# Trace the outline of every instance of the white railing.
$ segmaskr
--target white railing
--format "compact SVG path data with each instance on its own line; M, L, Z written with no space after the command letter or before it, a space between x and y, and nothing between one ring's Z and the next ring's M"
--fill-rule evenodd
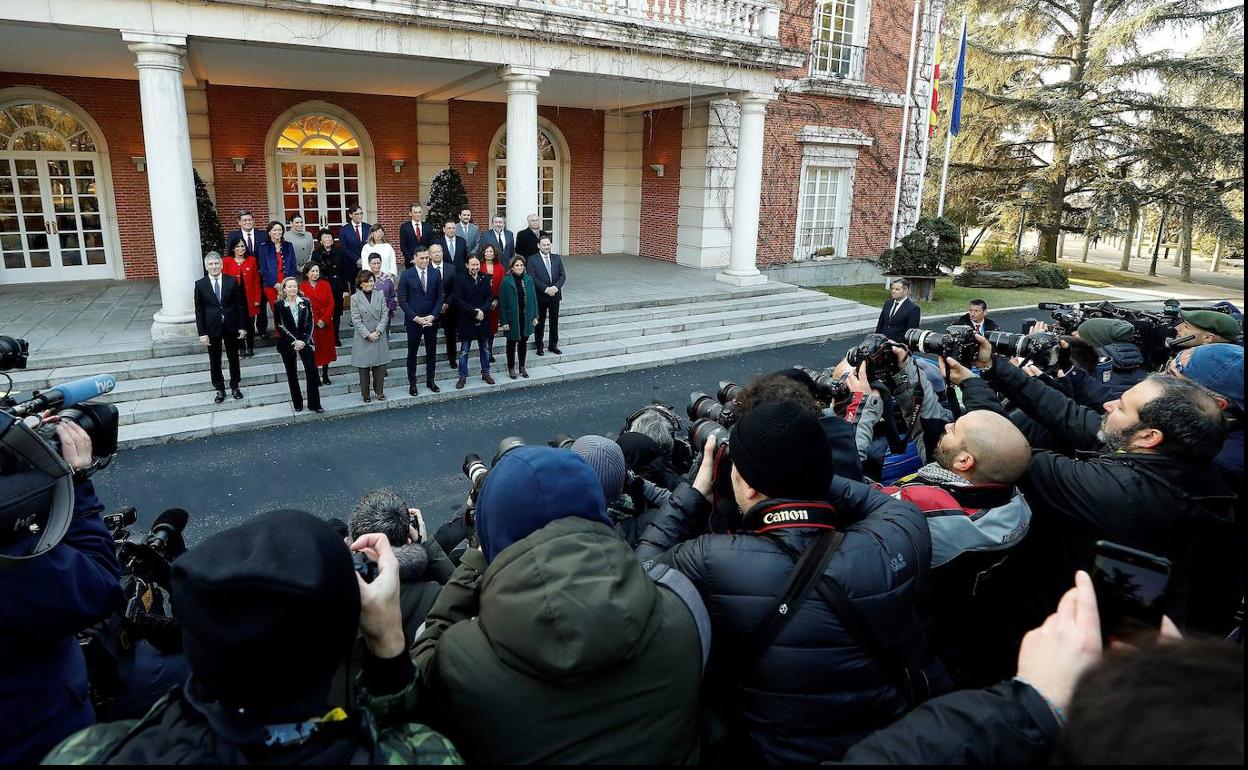
M743 36L775 39L778 35L780 6L776 1L766 2L762 0L542 0L540 4L596 14L618 17L640 22L648 22L680 28L721 33L725 32Z

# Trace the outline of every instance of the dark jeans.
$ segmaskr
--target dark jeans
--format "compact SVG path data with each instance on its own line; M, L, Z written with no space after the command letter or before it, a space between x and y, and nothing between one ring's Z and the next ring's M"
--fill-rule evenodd
M439 323L444 331L445 341L445 350L448 361L454 365L458 355L457 345L458 319L458 312L456 308L452 307L447 309L446 313L441 315Z
M261 302L258 315L254 318L255 328L258 335L263 338L266 334L268 329L268 315L271 308L266 296Z
M426 327L416 327L416 331L407 331L407 353L406 368L409 385L416 385L418 357L422 341L425 354L425 376L427 385L432 383L435 378L437 351L437 327L436 323Z
M524 368L526 363L527 343L527 339L519 340L514 340L508 339L506 352L508 369L510 370L516 367L518 354L518 364L520 368Z
M549 347L558 347L558 331L559 309L562 293L557 294L552 298L540 292L537 297L538 311L538 318L535 335L536 346L540 351L543 347L543 340L546 321L549 314L550 326Z
M471 349L474 342L478 343L480 350L481 371L483 375L489 373L489 361L490 349L488 325L484 322L475 328L475 334L470 337L460 338L460 352L458 370L460 378L466 378L468 374L468 360Z
M224 391L225 387L221 366L221 354L224 347L228 362L230 377L229 384L231 389L237 389L241 380L239 358L239 349L240 341L237 337L237 333L228 332L221 337L210 338L208 348L211 381L216 391Z
M310 408L315 409L320 407L318 371L316 367L314 353L311 346L305 346L302 351L297 352L290 348L282 348L281 354L289 385L292 401L296 409L303 409L304 401L299 385L298 364L297 359L302 360L307 382L307 403Z

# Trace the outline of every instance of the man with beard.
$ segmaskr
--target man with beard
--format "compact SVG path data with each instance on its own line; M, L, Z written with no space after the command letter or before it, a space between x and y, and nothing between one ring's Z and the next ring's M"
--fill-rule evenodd
M1231 520L1234 495L1212 464L1226 437L1227 421L1213 396L1198 384L1170 375L1152 375L1106 405L1103 417L1041 383L997 355L981 337L976 366L991 385L1034 420L1076 449L1076 457L1036 450L1019 486L1033 510L1031 530L1013 566L1025 562L1026 579L1020 579L1020 607L1027 615L1019 629L1030 628L1054 606L1076 570L1092 569L1097 540L1106 540L1167 558L1174 566L1163 603L1165 613L1182 626L1189 597L1189 550L1205 528ZM986 388L964 386L974 375L955 360L945 359L951 382L962 387L967 409L1001 409Z

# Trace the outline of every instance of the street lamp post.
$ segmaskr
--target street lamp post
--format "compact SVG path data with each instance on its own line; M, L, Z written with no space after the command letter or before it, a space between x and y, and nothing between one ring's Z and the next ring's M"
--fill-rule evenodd
M1025 225L1027 209L1034 190L1032 184L1026 183L1020 191L1020 197L1022 201L1022 207L1019 226L1016 241L1016 261L1021 258L1021 246Z

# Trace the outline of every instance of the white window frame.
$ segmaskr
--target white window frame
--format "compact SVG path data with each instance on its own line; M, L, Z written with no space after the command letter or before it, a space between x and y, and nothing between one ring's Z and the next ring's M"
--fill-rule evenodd
M852 216L855 173L860 148L872 146L875 140L853 129L808 125L799 130L797 138L803 149L802 164L796 196L796 220L793 261L806 261L830 259L842 259L848 257L849 236ZM802 233L806 226L805 202L809 171L813 168L837 170L839 174L834 222L841 231L835 245L835 254L825 257L814 257L802 245Z
M869 43L872 0L816 0L812 20L812 29L810 45L809 71L811 78L865 82L867 65L867 51ZM818 69L815 51L816 36L819 30L819 23L825 7L853 1L854 27L850 42L851 54L848 71L843 75Z

